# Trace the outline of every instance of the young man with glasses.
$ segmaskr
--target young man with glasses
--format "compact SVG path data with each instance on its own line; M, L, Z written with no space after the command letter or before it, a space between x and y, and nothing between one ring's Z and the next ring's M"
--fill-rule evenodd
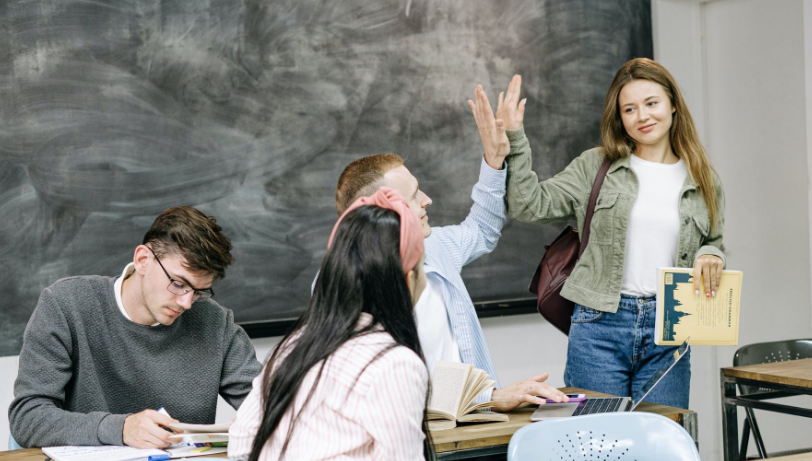
M26 328L9 416L12 435L22 446L95 445L127 445L140 448L167 447L171 433L163 428L174 420L156 410L163 407L176 419L188 423L214 423L218 394L237 409L251 389L251 382L261 369L252 344L243 329L235 324L232 312L214 302L212 285L225 277L225 270L232 262L231 243L215 220L191 207L168 208L155 220L120 277L83 276L61 279L44 290Z

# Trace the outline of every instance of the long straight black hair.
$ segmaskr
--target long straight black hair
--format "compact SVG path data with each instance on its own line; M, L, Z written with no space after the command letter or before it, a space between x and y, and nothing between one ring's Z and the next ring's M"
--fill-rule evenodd
M395 339L393 343L375 356L370 364L398 345L411 349L425 362L419 341L413 311L413 304L403 269L399 250L400 238L400 217L395 211L369 205L359 207L346 215L339 225L332 246L325 255L308 309L299 319L291 332L279 343L266 364L262 382L264 413L248 461L257 461L260 453L286 413L291 408L305 376L315 365L320 368L303 407L308 404L319 382L328 357L350 339L373 332L377 323ZM427 392L423 411L424 453L427 459L433 459L433 450L426 424L426 407L429 396ZM292 418L280 455L282 460L300 415L296 414ZM363 312L369 313L375 319L366 328L355 330L358 320ZM282 352L288 353L280 360Z

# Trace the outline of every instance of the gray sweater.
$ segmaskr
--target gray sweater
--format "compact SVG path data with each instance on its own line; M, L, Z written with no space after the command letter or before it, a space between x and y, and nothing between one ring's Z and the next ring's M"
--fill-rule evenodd
M233 313L210 299L196 302L170 326L145 326L130 321L123 316L115 302L113 277L84 276L62 279L44 290L25 330L13 400L9 408L10 429L15 440L23 446L94 445L121 445L124 419L130 414L163 407L176 419L188 423L214 423L218 394L236 409L251 390L251 382L260 369L253 346L242 328L234 324Z

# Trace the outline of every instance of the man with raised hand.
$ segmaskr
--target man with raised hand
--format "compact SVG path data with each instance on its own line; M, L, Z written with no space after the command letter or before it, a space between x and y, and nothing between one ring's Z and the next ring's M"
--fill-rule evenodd
M510 149L503 122L494 118L493 112L482 87L478 86L475 92L475 101L469 101L480 135L484 150L479 179L472 192L473 205L467 218L458 225L430 228L426 208L433 202L419 187L418 181L405 166L402 158L394 154L377 154L359 159L348 165L339 177L336 192L336 209L339 215L359 197L371 195L382 186L397 189L407 201L413 212L420 218L425 239L425 269L429 283L415 307L421 345L430 371L435 361L453 361L467 363L484 370L498 383L495 368L472 301L461 277L462 268L480 257L493 251L501 235L501 230L506 220L505 206L506 180L505 160ZM565 395L545 382L548 375L544 374L503 387L489 390L478 398L477 402L496 401L496 411L510 411L522 403L543 404L545 397L560 401L568 400Z
M164 448L170 445L167 426L178 421L156 411L163 406L174 418L187 423L214 423L218 394L236 409L251 390L251 382L261 369L252 344L243 329L234 323L233 313L213 300L213 284L225 277L225 270L232 262L231 243L216 220L191 207L174 207L160 214L134 251L134 257L119 277L83 276L63 278L44 290L26 328L9 416L11 434L24 447L72 445L127 445L140 448Z

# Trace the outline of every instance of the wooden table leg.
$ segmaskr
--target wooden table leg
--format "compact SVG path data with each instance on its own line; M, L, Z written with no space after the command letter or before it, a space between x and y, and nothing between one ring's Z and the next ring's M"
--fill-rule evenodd
M738 430L737 407L734 403L730 403L728 399L735 399L737 395L736 392L736 386L734 380L725 376L724 370L721 371L721 392L722 414L723 440L724 461L739 461L738 442Z

